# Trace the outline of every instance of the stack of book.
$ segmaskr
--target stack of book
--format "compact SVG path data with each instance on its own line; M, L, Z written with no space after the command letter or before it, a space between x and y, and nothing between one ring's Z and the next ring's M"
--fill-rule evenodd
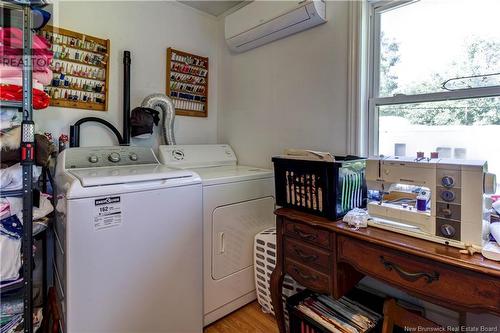
M294 307L303 314L330 331L336 333L364 333L369 331L374 328L382 317L382 315L376 313L364 306L346 297L336 300L328 296L312 294L301 301ZM305 331L300 333L307 333Z

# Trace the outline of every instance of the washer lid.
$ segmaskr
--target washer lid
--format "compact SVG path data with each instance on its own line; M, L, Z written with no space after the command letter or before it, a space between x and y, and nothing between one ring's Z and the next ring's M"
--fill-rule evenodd
M223 166L199 168L189 169L191 170L200 176L204 185L210 185L228 183L267 178L273 178L274 174L272 170L259 168L250 166L232 165L234 166Z
M78 179L83 187L87 187L118 184L144 182L148 181L172 179L187 178L195 176L192 171L186 170L173 169L162 165L138 165L134 166L108 167L77 169L69 169L67 171Z

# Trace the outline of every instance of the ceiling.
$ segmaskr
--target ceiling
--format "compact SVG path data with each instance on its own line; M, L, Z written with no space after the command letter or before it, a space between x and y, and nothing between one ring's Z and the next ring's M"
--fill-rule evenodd
M229 9L234 7L245 1L225 1L227 0L221 1L222 0L216 1L199 1L189 0L187 1L178 1L184 4L199 10L205 12L214 16L218 16L220 15Z

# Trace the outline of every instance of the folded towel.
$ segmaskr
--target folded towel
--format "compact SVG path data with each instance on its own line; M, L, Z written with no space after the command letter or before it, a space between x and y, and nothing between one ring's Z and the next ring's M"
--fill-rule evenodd
M22 86L23 82L21 77L0 77L0 85L11 85ZM37 89L43 91L44 89L44 85L37 81L38 80L33 79L32 81L32 85L33 89Z
M0 27L0 44L8 46L13 48L17 48L22 49L23 47L23 33L21 29L13 27ZM50 50L50 45L44 37L36 35L33 35L32 42L32 50Z
M0 63L0 78L12 78L10 77L22 78L22 67L14 66L10 66ZM44 85L50 85L53 77L53 73L50 68L46 68L42 71L34 71L32 74L32 78L40 83Z
M22 189L22 167L19 163L4 169L0 169L0 189L4 191L17 190ZM36 182L41 173L41 167L33 167L33 181Z
M13 127L18 126L21 124L22 118L22 113L15 109L4 108L0 108L0 130L6 130ZM4 80L1 77L0 80Z
M14 280L19 278L19 270L21 266L21 248L22 226L19 220L16 216L11 216L0 221L0 262L2 263L0 266L0 281Z
M53 206L50 201L49 195L43 193L40 197L40 202L39 207L33 207L33 220L38 220L45 217L53 211ZM23 199L20 197L6 197L10 204L10 211L11 215L17 215L21 222L23 222L23 213L22 215Z
M16 125L14 126L9 128L1 129L0 132L0 149L4 149L15 150L20 148L21 134L21 127Z

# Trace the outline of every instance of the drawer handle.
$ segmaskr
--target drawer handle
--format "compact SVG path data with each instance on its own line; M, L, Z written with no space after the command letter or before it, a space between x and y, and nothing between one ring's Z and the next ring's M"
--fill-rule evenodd
M318 256L316 255L310 255L306 254L300 249L294 247L294 250L296 253L302 260L307 261L314 261L318 259Z
M306 233L302 231L298 228L295 225L293 231L300 236L303 239L311 241L315 240L317 238L317 234L314 234Z
M308 275L301 272L299 268L295 267L293 267L293 269L297 275L298 274L302 279L307 280L311 280L315 281L319 279L318 278L316 275Z
M424 272L411 273L406 271L397 265L391 262L386 260L383 256L380 256L381 263L385 266L386 269L390 271L393 269L403 278L410 281L416 281L423 276L427 283L431 283L431 282L439 280L439 273L435 271L430 273Z

